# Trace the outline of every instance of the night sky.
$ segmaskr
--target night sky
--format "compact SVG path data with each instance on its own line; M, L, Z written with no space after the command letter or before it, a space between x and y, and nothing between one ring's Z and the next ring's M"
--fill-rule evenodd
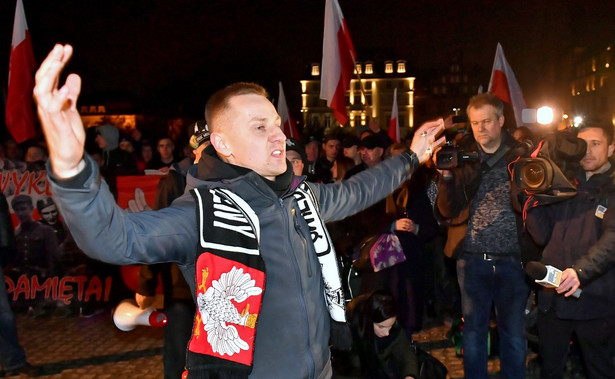
M282 81L292 113L298 116L300 99L299 79L304 78L310 62L321 62L324 9L325 0L286 1L262 0L173 1L153 0L149 1L23 0L28 24L32 36L36 59L39 64L55 42L71 43L76 49L69 69L83 77L82 103L98 103L106 101L131 101L140 111L190 117L201 117L206 98L215 90L234 81L255 81L263 85L277 98L277 81ZM615 41L615 1L565 1L561 0L513 1L463 1L339 0L359 58L364 60L407 59L410 75L417 76L417 86L421 87L421 73L444 71L454 56L467 66L480 66L490 72L497 43L502 43L506 56L516 74L529 105L567 89L557 64L569 58L573 47L600 45ZM0 6L0 79L0 86L5 94L15 4L15 0L2 0ZM480 79L486 89L489 80L487 76Z

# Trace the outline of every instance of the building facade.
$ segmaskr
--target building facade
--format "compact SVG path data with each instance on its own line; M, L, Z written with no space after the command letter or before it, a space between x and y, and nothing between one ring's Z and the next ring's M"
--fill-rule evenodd
M402 137L414 127L414 84L415 78L406 73L406 61L402 60L393 61L389 60L380 63L369 61L355 63L354 77L346 94L347 113L350 119L347 125L340 125L335 118L331 109L327 107L326 101L320 99L320 63L312 63L310 67L309 79L301 80L301 110L305 135L321 135L347 128L354 130L367 128L371 122L375 122L386 130L392 111L394 90L397 89L398 118Z
M612 45L576 52L573 67L573 78L570 84L570 112L572 116L599 118L605 120L611 120L615 125L615 89L613 73L614 56L613 45Z

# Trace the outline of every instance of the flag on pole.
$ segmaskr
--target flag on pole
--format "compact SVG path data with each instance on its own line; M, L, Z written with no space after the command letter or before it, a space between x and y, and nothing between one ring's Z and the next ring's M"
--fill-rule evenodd
M498 43L493 67L489 85L488 91L513 107L517 127L523 125L522 120L522 111L526 106L521 89L512 70L505 57L502 46Z
M321 69L321 81L320 98L327 100L327 106L334 110L334 116L341 125L345 125L348 120L346 109L345 93L349 87L354 68L354 63L356 55L346 23L337 0L326 0L324 25L323 46L323 57Z
M388 135L395 144L401 141L400 135L398 115L397 94L397 88L395 88L394 91L393 103L392 108L388 131Z
M289 112L286 100L283 89L282 83L279 81L279 94L277 108L277 112L281 118L282 127L283 131L287 138L291 138L301 140L301 138L296 128L296 126Z
M6 125L18 144L35 136L35 130L33 106L33 95L35 62L31 40L25 17L25 13L22 0L17 0L16 7L11 50L9 66L9 72L8 89L6 107Z

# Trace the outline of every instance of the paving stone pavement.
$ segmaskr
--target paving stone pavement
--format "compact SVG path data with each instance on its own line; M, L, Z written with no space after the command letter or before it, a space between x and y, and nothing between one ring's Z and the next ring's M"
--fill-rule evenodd
M35 366L39 371L37 377L44 378L88 379L92 378L133 378L154 379L163 378L161 352L163 340L163 329L141 326L129 332L122 332L113 324L110 312L104 312L88 318L73 316L64 318L40 317L32 319L23 313L16 315L20 341L25 348L29 363ZM448 378L452 379L463 378L463 360L456 356L454 347L446 335L451 325L436 325L413 335L413 339L422 347L445 364L449 372ZM535 353L529 353L527 378L538 378L538 369L534 363ZM499 370L499 360L495 358L488 361L490 377L497 378ZM583 375L571 374L565 378L583 378ZM13 378L27 378L23 374Z
M93 378L130 378L157 379L163 377L161 352L164 332L159 328L140 326L129 332L123 332L116 328L108 311L88 318L76 316L64 318L42 317L31 319L25 314L17 314L17 321L19 338L26 351L28 362L39 369L37 377L44 378L88 379ZM14 378L28 376L22 374Z

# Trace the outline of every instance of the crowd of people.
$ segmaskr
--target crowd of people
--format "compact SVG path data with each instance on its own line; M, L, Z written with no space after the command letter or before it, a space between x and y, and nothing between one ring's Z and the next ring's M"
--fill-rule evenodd
M204 121L188 125L191 149L174 150L187 142L167 135L144 140L140 132L122 135L115 125L105 124L85 133L76 106L81 80L72 73L58 89L60 72L72 54L71 46L56 45L37 73L35 96L46 140L28 147L26 164L47 170L55 200L32 202L17 193L11 205L20 222L16 246L34 229L51 239L66 239L66 230L88 256L113 264L144 264L142 285L136 298L142 307L150 306L158 271L167 272L165 308L178 310L178 323L189 324L179 341L169 342L169 356L187 347L186 361L177 366L177 357L165 361L165 374L172 378L185 366L190 377L205 377L213 371L244 377L332 377L334 368L370 377L419 377L418 360L410 345L412 334L424 328L429 320L463 317L463 359L466 378L487 378L488 334L491 323L497 323L501 378L525 378L527 357L526 316L531 291L537 294L539 351L543 378L562 378L572 337L581 350L588 378L609 378L615 371L615 239L608 204L615 191L611 158L615 149L611 122L587 122L574 138L583 154L570 158L554 142L548 162L576 161L570 179L575 185L577 195L563 199L517 187L514 168L518 158L545 156L536 143L543 138L526 128L506 132L503 102L491 94L478 94L469 99L466 124L452 124L451 118L426 123L397 144L373 122L360 133L330 133L298 139L286 138L280 128L280 119L263 88L253 83L237 83L215 92L207 102ZM117 176L146 174L148 170L168 174L168 183L161 182L155 211L127 213L117 205ZM387 233L398 240L406 260L381 270L374 269L369 256L376 240ZM523 269L532 260L562 269L559 287L537 287ZM475 158L444 169L438 162L439 136L446 129L447 139ZM2 161L5 168L21 167L14 144L6 142ZM36 259L50 267L49 252L40 249L18 259ZM35 224L28 217L36 206L43 219ZM57 202L67 227L57 228ZM179 274L187 294L178 297ZM571 296L581 287L581 296Z

